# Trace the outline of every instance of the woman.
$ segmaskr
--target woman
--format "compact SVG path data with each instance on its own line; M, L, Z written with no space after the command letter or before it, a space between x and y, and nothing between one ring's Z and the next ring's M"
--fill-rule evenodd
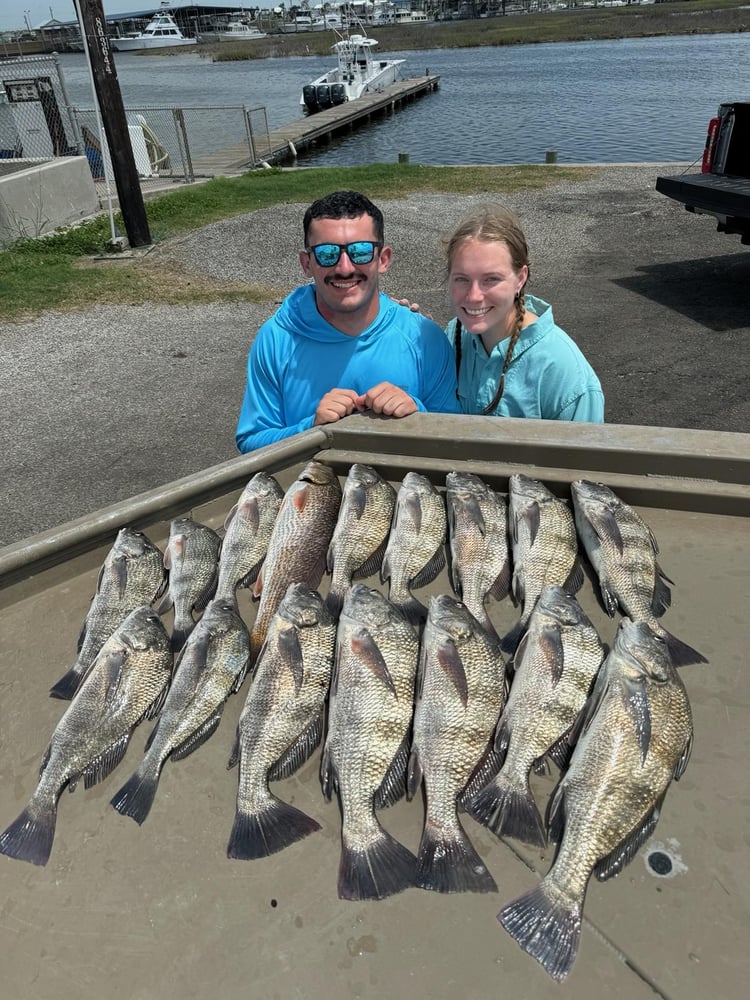
M554 321L551 306L541 298L524 293L529 275L527 243L516 215L500 206L489 206L463 220L446 243L448 289L456 316L445 330L455 349L459 400L464 413L547 419L604 422L604 398L597 376L573 340Z

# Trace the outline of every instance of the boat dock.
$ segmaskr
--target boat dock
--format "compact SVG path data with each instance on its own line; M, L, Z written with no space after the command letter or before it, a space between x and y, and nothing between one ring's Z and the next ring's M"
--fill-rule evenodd
M393 114L404 105L438 88L440 78L436 75L426 75L399 81L376 93L369 94L337 106L326 109L270 131L251 135L252 151L243 143L192 160L192 168L195 176L211 176L227 174L257 167L296 160L298 154L317 143L330 141L333 137L368 123L375 116Z

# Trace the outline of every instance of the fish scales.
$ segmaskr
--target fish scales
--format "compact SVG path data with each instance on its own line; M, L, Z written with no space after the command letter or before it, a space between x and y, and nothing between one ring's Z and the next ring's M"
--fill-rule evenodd
M231 509L224 522L225 533L219 558L218 581L215 598L220 600L235 599L236 589L253 585L268 549L272 530L283 499L284 493L276 479L264 471L259 471L246 485L238 501Z
M570 507L555 495L541 482L521 474L514 474L509 477L509 515L513 568L511 588L514 598L522 607L521 619L501 641L504 652L513 653L525 628L544 585L557 583L570 593L576 593L583 584L583 575L578 556L578 545L575 521Z
M335 528L343 492L333 469L314 459L307 464L285 494L271 534L267 554L253 589L253 596L260 599L251 635L251 666L255 662L262 646L270 623L288 589L290 583L300 582L312 589L317 589L325 572L327 551Z
M380 899L413 885L416 860L413 854L382 828L375 812L376 805L394 803L405 791L409 731L413 712L414 689L419 643L415 630L379 591L357 583L347 592L338 625L335 663L329 710L328 730L321 766L321 781L325 796L330 799L334 790L338 792L342 814L342 844L338 884L338 897L349 899Z
M105 641L135 608L148 604L160 597L166 585L167 578L163 563L163 553L146 535L126 526L119 531L100 569L96 591L86 616L79 638L77 659L73 666L50 690L50 696L70 701L86 675Z
M510 583L510 557L508 543L508 527L507 506L504 498L474 474L450 472L446 478L446 497L451 581L455 593L479 622L492 634L496 634L485 607L485 601L490 594L500 601L507 595Z
M408 793L412 798L423 780L426 793L426 816L418 857L417 886L441 892L475 891L480 892L496 891L497 885L468 838L458 818L456 803L474 775L485 765L494 773L492 739L504 702L505 666L498 642L485 631L462 603L445 594L432 598L420 652L418 693L414 716L412 748L409 762Z
M147 742L145 756L133 775L112 799L111 803L116 810L142 824L148 816L155 798L163 766L168 758L179 759L191 753L205 742L218 727L226 701L242 684L249 659L249 635L232 599L226 601L215 599L208 606L203 616L187 640L177 660L172 683L158 720Z
M170 532L164 555L164 562L169 574L168 592L165 599L158 607L162 614L172 605L174 609L174 618L172 634L172 648L177 655L195 626L196 616L201 614L216 591L221 543L220 537L214 530L190 517L186 516L173 519L170 525Z
M569 975L578 951L585 892L592 872L602 881L619 873L638 851L655 827L671 780L680 778L688 763L693 740L692 717L687 693L672 663L668 645L647 623L621 620L614 647L601 668L571 761L550 802L550 836L560 842L554 863L538 887L507 906L497 916L516 941L558 981Z
M530 770L547 752L563 770L567 765L570 751L567 736L584 705L605 655L605 649L596 630L574 597L565 593L559 585L547 585L541 593L515 655L512 685L498 728L495 746L503 761L498 774L466 803L467 812L498 836L512 836L538 846L546 846L546 831L529 783Z
M81 777L86 788L104 779L124 756L133 730L144 717L151 717L158 711L169 684L173 663L169 637L157 613L147 605L133 610L103 645L90 670L54 731L43 759L38 785L25 809L14 823L0 835L0 853L38 865L46 865L54 840L59 796L66 785L73 789Z
M230 764L239 761L237 806L227 851L229 858L251 859L269 856L321 828L318 822L270 792L269 779L289 776L308 759L320 743L324 705L330 684L335 642L336 626L319 593L300 583L292 583L271 622L254 674L238 726L237 747Z
M347 589L355 578L369 576L380 571L394 513L397 492L370 466L355 462L351 467L344 486L340 511L327 556L327 567L331 575L327 603L332 613L338 616Z
M411 588L423 586L434 580L445 565L445 545L447 530L447 518L444 499L426 476L410 471L404 478L397 493L395 513L381 569L381 582L389 582L389 600L415 625L422 624L428 609L412 595Z

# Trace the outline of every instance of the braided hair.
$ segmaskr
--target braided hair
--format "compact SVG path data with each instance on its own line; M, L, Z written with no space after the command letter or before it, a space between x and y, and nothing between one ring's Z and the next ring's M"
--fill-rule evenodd
M528 268L528 247L519 220L510 210L498 205L488 205L468 216L460 223L446 243L446 281L449 277L453 259L458 247L468 240L473 239L488 243L499 242L506 245L510 253L513 269L519 272L524 265ZM497 388L492 400L482 411L484 415L491 413L497 406L502 398L505 386L505 377L512 360L514 351L522 328L525 314L525 296L523 287L515 296L516 319L510 338ZM460 371L462 356L462 324L457 317L454 334L454 343L457 381Z

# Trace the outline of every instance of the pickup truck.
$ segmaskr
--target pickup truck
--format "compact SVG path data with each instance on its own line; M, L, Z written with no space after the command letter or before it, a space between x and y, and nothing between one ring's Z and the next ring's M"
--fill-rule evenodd
M655 183L657 191L684 204L688 212L712 215L717 219L717 231L730 234L740 234L742 244L750 244L750 102L721 103L716 117L710 120L703 156L701 172L670 176L658 176Z

